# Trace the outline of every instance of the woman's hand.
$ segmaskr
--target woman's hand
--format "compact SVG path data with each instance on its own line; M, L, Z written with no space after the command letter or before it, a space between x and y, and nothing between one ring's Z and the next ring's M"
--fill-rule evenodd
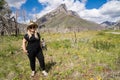
M23 37L23 42L22 46L24 53L26 53L28 56L28 51L26 49L26 42L27 42Z
M26 55L28 55L28 51L27 50L23 50Z
M23 53L28 53L28 51L26 50L22 50L25 52Z

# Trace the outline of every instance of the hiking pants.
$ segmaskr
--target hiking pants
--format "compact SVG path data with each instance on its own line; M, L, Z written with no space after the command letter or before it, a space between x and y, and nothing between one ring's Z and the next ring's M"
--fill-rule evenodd
M38 59L40 66L42 70L45 70L45 67L44 56L42 52L42 51L37 52L39 53L32 52L28 52L28 57L30 62L30 66L32 71L35 71L35 66L36 68L35 62L36 64L36 57Z

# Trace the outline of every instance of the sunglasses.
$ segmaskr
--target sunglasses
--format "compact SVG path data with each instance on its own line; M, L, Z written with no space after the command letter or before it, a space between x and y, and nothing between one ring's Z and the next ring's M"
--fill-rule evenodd
M37 27L35 26L30 26L29 29L35 29Z

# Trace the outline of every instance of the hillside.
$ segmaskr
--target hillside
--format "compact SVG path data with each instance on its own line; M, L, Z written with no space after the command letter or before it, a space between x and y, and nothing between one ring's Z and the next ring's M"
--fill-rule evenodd
M47 29L50 28L53 30L54 28L54 30L56 29L63 30L68 29L69 31L74 30L80 31L83 30L101 30L102 28L99 24L89 21L85 20L81 18L80 17L76 12L68 10L67 9L65 4L61 4L60 6L51 12L46 14L47 15L42 16L41 18L37 20L37 24L38 22L39 26L41 25L45 25L45 26Z

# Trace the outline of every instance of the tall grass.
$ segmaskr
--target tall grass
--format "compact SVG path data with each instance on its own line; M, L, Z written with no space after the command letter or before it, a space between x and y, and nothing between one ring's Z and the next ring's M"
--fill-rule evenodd
M107 50L114 48L115 48L115 44L111 42L108 40L96 40L92 42L94 48L98 49Z
M44 77L39 69L39 65L37 60L36 64L36 72L37 70L36 76L32 79L39 80L119 80L120 78L119 74L120 68L119 69L120 63L120 48L119 50L120 44L120 36L118 35L110 34L106 34L105 31L100 32L94 31L88 31L86 32L82 32L76 33L76 43L73 41L75 40L74 33L41 33L41 36L45 39L47 46L47 51L43 51L45 57L46 67L47 72L48 70L49 75L48 77ZM31 70L30 71L29 61L27 57L22 51L21 47L22 43L22 38L23 36L16 37L12 36L12 37L7 36L0 38L0 79L3 80L7 79L10 80L30 80L30 76Z

